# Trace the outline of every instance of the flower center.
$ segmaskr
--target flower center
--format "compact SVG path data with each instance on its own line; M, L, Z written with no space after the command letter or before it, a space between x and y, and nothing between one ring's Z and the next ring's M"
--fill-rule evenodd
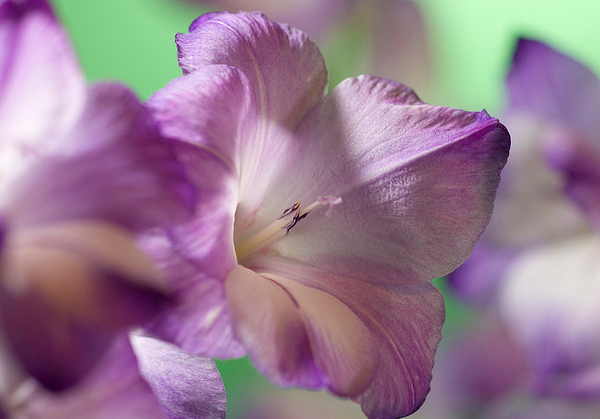
M297 225L302 219L306 218L311 211L322 205L328 205L329 208L325 215L330 216L334 205L341 204L342 198L329 195L320 198L305 208L303 208L300 200L287 209L285 209L280 217L265 227L254 234L235 243L235 250L238 262L246 258L250 255L272 243L282 237L285 237L293 227Z

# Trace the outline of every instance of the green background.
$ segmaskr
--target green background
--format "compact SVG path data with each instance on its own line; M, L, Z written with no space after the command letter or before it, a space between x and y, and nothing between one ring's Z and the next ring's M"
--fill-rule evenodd
M503 80L518 36L527 36L545 41L590 66L596 73L600 73L600 2L593 0L568 1L536 0L423 0L418 2L422 7L432 48L435 79L436 104L475 110L485 108L493 114L501 113L503 96ZM56 0L54 4L60 17L70 34L84 70L90 80L119 80L129 85L144 99L180 73L177 63L174 36L176 32L183 32L197 15L210 9L175 0ZM268 386L268 382L256 373L246 359L218 362L228 391L228 417L235 418L243 408L243 401L254 389ZM333 84L350 75L341 63L356 55L356 46L361 44L361 35L349 31L339 38L339 43L329 43L323 52L328 65ZM469 311L448 297L448 318L444 333L446 337L469 321ZM444 281L438 280L441 287Z

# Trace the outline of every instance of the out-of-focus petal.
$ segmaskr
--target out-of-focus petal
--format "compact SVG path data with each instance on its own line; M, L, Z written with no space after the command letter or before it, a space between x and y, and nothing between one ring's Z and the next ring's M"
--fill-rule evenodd
M94 219L112 222L136 231L177 222L190 216L195 200L195 195L180 164L176 159L171 148L160 136L148 112L128 88L116 84L102 84L90 88L85 109L77 124L64 137L47 139L53 146L50 155L45 157L2 192L6 193L4 213L10 222L21 227L74 219ZM141 209L132 213L132 208Z
M11 418L16 419L44 418L51 419L80 418L101 419L130 418L159 419L172 419L163 413L163 409L152 389L140 374L138 370L138 362L126 337L122 336L114 344L85 380L78 386L64 392L54 394L41 392L34 393L26 402ZM170 377L165 377L165 382L170 382Z
M597 111L600 107L600 80L581 64L576 61L540 42L526 39L520 39L513 58L513 65L507 78L508 94L508 106L510 110L532 113L550 123L564 126L579 131L592 138L597 138L600 128L600 120L597 116Z
M312 38L318 38L322 35L327 33L327 29L339 19L357 0L331 0L324 2L317 0L303 0L285 3L275 0L207 0L202 3L209 3L222 10L237 11L259 10L267 14L270 19L279 22L284 22L307 33Z
M32 291L40 294L51 306L65 314L73 315L82 320L113 327L119 325L140 323L148 319L165 300L168 290L166 282L147 256L137 247L132 236L126 232L109 224L94 222L69 222L49 225L16 234L6 251L10 261L4 272L3 286L13 293ZM139 292L139 302L135 299L136 288ZM110 311L104 310L107 305L112 306Z
M509 264L517 256L518 251L509 247L503 247L490 243L484 239L485 234L477 244L476 244L469 258L460 266L454 271L447 276L448 282L453 292L461 298L471 303L490 306L495 299L505 271Z
M56 313L48 303L37 294L30 292L15 295L0 287L0 319L2 327L15 354L25 370L44 386L51 390L62 390L71 386L80 381L92 368L110 344L112 335L109 330L103 330L72 318Z
M136 335L132 335L131 340L139 365L140 373L152 388L165 411L167 419L212 419L225 418L226 403L225 390L223 382L214 362L210 359L189 354L172 345L153 338Z
M423 402L428 391L435 351L441 336L441 328L445 316L443 297L431 283L425 282L409 285L377 285L365 282L362 278L353 276L356 272L349 263L346 275L340 275L283 258L262 256L248 261L248 266L257 272L263 272L266 277L284 277L328 294L349 308L368 329L376 352L376 363L373 377L366 389L352 398L361 404L363 411L371 418L380 419L407 415L415 411Z
M600 405L596 402L585 402L574 400L564 399L546 398L524 397L520 395L508 400L504 400L493 408L486 411L480 416L489 419L588 419L598 417L600 410Z
M367 3L374 10L375 18L373 23L372 64L369 73L394 80L399 80L413 88L421 94L431 90L431 68L430 55L425 24L418 5L413 0L381 0Z
M564 181L561 175L554 172L548 165L544 157L544 141L553 132L548 126L530 116L511 112L504 120L511 133L512 140L510 157L504 170L494 205L494 212L484 236L493 245L510 247L514 249L553 240L587 230L589 226L582 215L563 194Z
M506 128L485 113L473 113L422 104L410 88L371 76L348 80L332 91L303 121L295 135L301 138L288 153L290 158L273 182L277 187L277 194L268 195L257 216L257 227L277 218L281 211L300 199L307 204L332 194L343 201L329 212L317 207L284 238L275 242L271 249L285 256L336 272L346 272L351 265L355 277L374 282L411 282L443 276L453 270L466 259L490 217L500 172L507 158L509 138Z
M597 255L600 250L600 239L592 234L580 236L523 253L510 267L501 296L502 312L514 333L536 375L535 389L544 394L558 394L584 397L597 396L600 391L597 375L600 370L600 335L597 325L599 307L597 302L600 297L600 266Z
M545 155L550 166L564 176L565 183L564 192L589 216L591 223L600 230L600 145L600 134L592 141L581 136L576 133L563 130L557 130L548 139L544 147Z
M110 342L110 334L115 330L148 321L166 303L166 284L149 259L136 247L132 237L125 232L110 225L91 222L74 222L52 225L14 235L5 249L4 256L8 262L4 268L1 293L0 316L10 344L27 371L48 388L61 389L74 383L87 373Z
M465 417L468 412L476 412L503 399L521 387L528 377L527 365L520 350L504 327L496 321L484 321L461 335L452 337L439 350L433 373L432 389L422 409L423 417L441 417L445 415L449 417Z
M8 0L0 4L0 138L2 138L0 149L1 172L3 180L21 154L36 153L45 148L47 139L63 131L74 123L83 106L85 94L85 82L65 32L57 21L46 0L26 0L22 1Z

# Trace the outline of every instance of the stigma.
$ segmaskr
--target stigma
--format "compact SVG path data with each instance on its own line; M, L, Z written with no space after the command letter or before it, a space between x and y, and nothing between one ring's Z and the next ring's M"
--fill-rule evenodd
M247 257L277 240L288 235L293 228L301 221L307 217L313 210L320 206L329 206L325 216L330 217L334 206L340 204L343 200L339 197L329 195L320 198L305 208L303 207L300 199L282 212L281 216L265 227L254 234L235 243L235 250L238 263Z

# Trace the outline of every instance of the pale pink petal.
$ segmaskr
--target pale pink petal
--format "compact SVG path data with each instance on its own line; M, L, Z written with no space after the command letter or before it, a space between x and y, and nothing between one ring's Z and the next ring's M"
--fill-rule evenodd
M443 298L437 289L430 283L425 282L412 285L375 285L352 276L355 271L352 265L347 265L347 275L341 275L278 257L256 257L248 261L248 266L257 272L262 272L265 277L286 278L310 289L322 291L352 311L369 331L375 353L372 361L375 366L374 375L360 394L355 395L353 399L360 403L368 417L380 419L407 415L415 411L423 402L428 391L435 351L441 336L440 331L445 316ZM312 327L321 328L326 318L314 323ZM319 309L308 305L306 310L314 310L314 314L319 313ZM294 297L294 289L290 288L290 294ZM302 306L299 300L298 305L301 311ZM244 287L252 289L252 284ZM355 351L353 347L345 351ZM240 300L244 292L240 291ZM248 302L241 301L248 307ZM249 326L247 334L252 330Z
M301 284L282 276L267 272L258 274L239 265L229 275L225 284L236 333L248 348L251 358L263 372L277 383L284 386L299 385L311 388L327 388L337 394L348 396L360 394L369 383L377 360L370 333L363 322L347 306L330 294Z
M328 196L340 197L342 202L332 209L328 218L326 208L316 207L291 230L287 236L273 243L267 250L335 272L346 273L352 265L352 275L361 279L382 283L407 283L446 275L466 259L490 217L500 172L507 158L510 137L504 127L485 113L473 113L423 104L409 88L371 76L346 81L329 93L325 100L311 111L295 134L299 139L288 152L281 171L272 182L274 193L268 195L256 216L258 229L278 218L282 211L300 199L305 206Z
M295 385L316 389L325 387L325 378L316 366L311 349L310 339L298 307L287 290L277 283L262 277L252 271L241 266L236 266L225 282L229 307L232 313L235 333L248 349L249 355L260 371L278 385L287 387Z

